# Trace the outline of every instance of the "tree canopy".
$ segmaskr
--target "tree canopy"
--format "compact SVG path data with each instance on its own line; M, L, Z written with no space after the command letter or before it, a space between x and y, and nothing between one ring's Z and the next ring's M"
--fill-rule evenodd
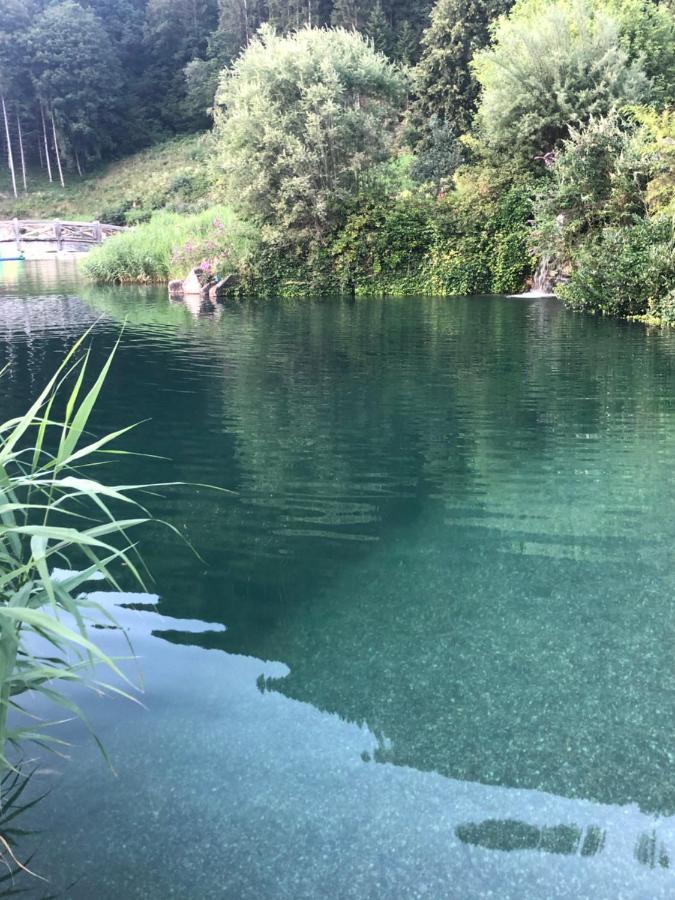
M267 25L259 33L231 69L224 71L216 97L215 119L220 158L230 198L248 216L290 238L319 239L338 219L345 203L353 195L374 164L386 158L404 98L404 79L394 66L356 31L304 28L290 36L279 36Z
M620 26L612 16L583 2L562 0L546 4L537 0L517 5L510 14L499 19L494 29L492 46L478 53L474 60L475 71L482 90L478 113L478 127L482 139L487 145L508 155L531 159L552 150L568 134L569 126L582 124L623 104L639 101L649 96L651 85L639 62L630 60L628 52L620 47Z

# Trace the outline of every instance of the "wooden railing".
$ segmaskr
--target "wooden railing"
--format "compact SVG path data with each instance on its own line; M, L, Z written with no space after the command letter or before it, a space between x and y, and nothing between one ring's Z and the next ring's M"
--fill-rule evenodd
M15 218L11 220L0 220L0 243L7 242L13 242L20 251L25 242L45 242L56 243L58 250L63 249L64 244L100 244L103 240L111 235L125 230L124 226L118 226L103 224L97 221L93 222L68 222L57 220L20 220Z

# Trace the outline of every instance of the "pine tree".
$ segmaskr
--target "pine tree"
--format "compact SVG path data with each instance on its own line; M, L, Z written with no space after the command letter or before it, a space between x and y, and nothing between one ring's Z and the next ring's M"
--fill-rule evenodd
M458 134L469 129L480 89L471 68L473 55L489 43L489 24L498 16L509 9L514 0L439 0L431 12L431 23L422 36L423 53L415 73L415 87L417 99L414 105L413 120L420 124L435 116L437 120L452 125ZM425 142L423 129L420 141Z
M387 55L392 55L393 47L393 36L391 27L387 19L381 0L376 0L368 18L365 29L366 34L370 37L376 50Z
M341 27L349 29L360 29L364 23L362 15L360 0L335 0L331 16L331 24L335 27Z
M295 31L307 25L315 26L320 24L319 19L319 10L317 0L268 0L269 21L279 32L286 33Z
M413 27L409 21L405 20L399 28L394 50L394 58L399 62L405 65L413 65L416 60L419 45L417 36Z

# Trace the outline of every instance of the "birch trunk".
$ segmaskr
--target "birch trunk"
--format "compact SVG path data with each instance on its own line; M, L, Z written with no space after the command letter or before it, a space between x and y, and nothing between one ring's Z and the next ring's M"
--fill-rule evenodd
M13 191L15 198L18 196L14 166L10 132L4 95L3 95L1 99L7 144L8 162L12 180Z
M51 120L53 137L53 141L56 158L61 186L63 187L65 186L59 150L56 130L54 117L52 111L51 116Z
M53 182L52 172L49 151L44 108L41 103L40 108L43 128L44 150L46 159L49 181Z
M25 158L24 149L20 117L17 113L17 122L20 156L24 192L27 192L27 182Z

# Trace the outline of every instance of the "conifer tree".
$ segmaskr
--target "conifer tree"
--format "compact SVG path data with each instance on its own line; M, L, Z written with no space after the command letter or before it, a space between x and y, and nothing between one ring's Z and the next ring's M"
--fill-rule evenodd
M470 67L474 54L489 43L489 24L512 5L513 0L439 0L432 11L430 24L422 36L422 55L415 73L415 90L417 97L414 107L414 117L419 124L430 121L434 116L436 121L447 122L458 134L469 129L480 89ZM421 138L423 144L425 139L423 130Z
M331 24L336 27L341 27L349 29L360 29L364 23L362 4L357 0L334 0L333 8L331 16Z
M393 45L393 36L391 27L385 13L381 0L375 0L366 24L365 31L372 41L375 49L388 55L392 55Z
M408 66L413 65L417 57L418 39L414 29L410 21L405 20L399 27L394 49L394 58L403 64Z

